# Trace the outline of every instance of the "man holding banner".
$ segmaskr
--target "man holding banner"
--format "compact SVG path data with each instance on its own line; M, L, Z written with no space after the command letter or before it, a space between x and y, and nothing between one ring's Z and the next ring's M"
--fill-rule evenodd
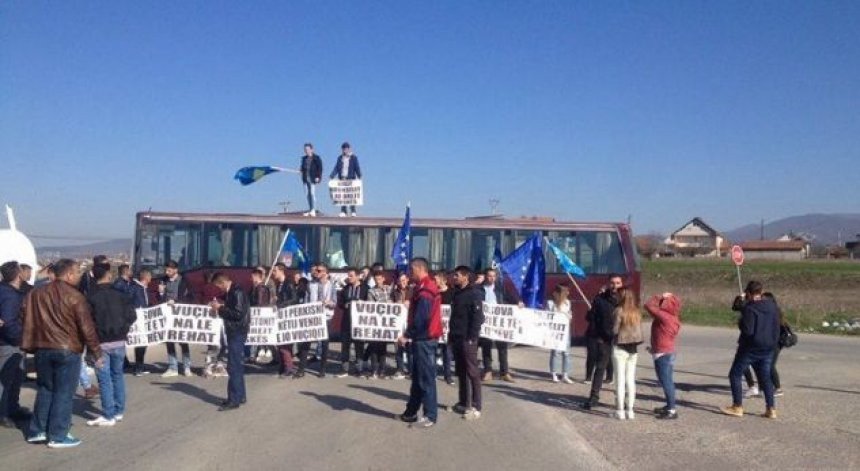
M250 323L250 306L246 295L239 286L234 284L226 274L217 272L213 278L213 284L226 293L225 300L223 304L214 299L209 305L224 321L224 327L227 339L228 357L228 392L227 399L222 404L218 411L227 411L236 409L246 402L246 394L244 378L244 347L248 334Z
M330 176L331 181L337 178L339 180L360 180L362 175L357 156L353 154L351 146L348 142L344 142L341 147L342 151ZM342 206L339 217L347 217L347 209L349 209L352 217L356 216L356 206Z
M364 342L352 339L352 301L367 301L368 297L368 289L366 284L362 283L358 276L357 270L351 267L347 269L347 285L340 291L338 302L338 306L342 311L343 314L341 324L341 355L342 371L335 376L340 377L344 377L348 376L350 367L350 346L354 345L356 363L360 363L363 356L364 346ZM360 366L357 365L353 368L356 375L361 375Z
M499 378L507 382L515 382L509 371L508 358L508 343L501 341L495 341L488 339L481 339L480 344L484 371L483 378L484 382L493 380L492 361L492 349L494 345L498 353L499 369ZM518 304L518 300L507 294L504 288L504 282L498 279L498 275L496 270L492 268L488 268L484 273L484 282L482 286L484 293L484 302L488 304Z
M441 308L441 299L435 282L429 275L429 262L423 258L414 258L410 264L410 273L415 285L408 315L406 332L397 340L398 345L411 347L413 358L413 368L411 380L410 396L404 413L399 416L402 421L411 423L415 422L422 428L432 427L436 423L438 416L435 355L439 339L442 335ZM419 419L417 413L423 405L424 416Z

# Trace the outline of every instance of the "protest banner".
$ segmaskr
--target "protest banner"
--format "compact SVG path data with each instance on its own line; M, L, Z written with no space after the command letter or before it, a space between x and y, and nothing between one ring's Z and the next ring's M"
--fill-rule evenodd
M490 304L484 303L483 310L485 319L481 329L481 337L489 339L532 346L552 350L567 350L569 343L569 326L570 318L562 313L524 308L513 305Z
M515 337L522 338L518 316L515 316L515 312L519 309L517 305L507 305L483 303L482 306L484 317L484 321L481 327L481 337L492 340L496 340L508 342L516 342Z
M327 341L329 336L326 319L326 310L321 302L297 305L278 309L276 313L276 327L274 344L281 345L305 342Z
M447 343L448 339L449 329L449 324L451 312L451 305L441 305L441 317L442 327L443 333L439 340L439 343Z
M210 307L205 305L175 304L162 305L163 310L166 311L167 328L164 342L173 342L208 345L218 345L221 341L220 337L223 327L223 320L215 315Z
M362 180L329 180L329 190L333 205L338 206L363 206L363 189Z
M165 337L166 320L165 311L162 309L163 305L153 307L144 309L136 309L136 321L132 325L129 331L126 344L130 347L146 346L163 342Z
M277 333L276 329L277 317L275 308L269 307L252 307L250 314L250 324L249 331L245 345L277 345Z
M395 342L405 329L408 311L405 305L398 303L388 303L353 301L351 307L351 332L353 340L370 341Z
M520 324L525 337L520 343L551 350L567 350L570 340L569 335L570 317L564 313L531 309L520 308Z

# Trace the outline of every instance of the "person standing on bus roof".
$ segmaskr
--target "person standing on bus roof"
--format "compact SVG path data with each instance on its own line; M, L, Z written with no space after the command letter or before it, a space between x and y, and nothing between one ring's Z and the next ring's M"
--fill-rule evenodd
M330 179L347 180L361 180L362 174L357 155L353 154L351 146L348 142L344 142L341 146L342 152L330 176ZM355 206L342 206L339 217L347 217L347 210L348 208L352 217L357 216Z
M159 302L170 304L179 303L191 303L195 300L189 286L179 273L179 265L175 260L169 260L165 266L165 277L159 282L158 289ZM168 355L168 368L162 375L163 378L179 376L179 372L176 351L176 343L172 342L165 342ZM188 343L179 343L182 354L183 371L183 375L187 377L193 376L192 369L192 363L190 351L190 347Z
M305 187L309 210L303 216L315 217L317 214L315 207L316 200L315 196L316 190L316 186L321 182L323 168L320 156L315 153L313 144L308 142L304 144L304 154L301 158L301 166L300 170L303 183Z
M499 378L507 382L515 382L509 370L508 359L508 348L509 344L505 342L481 338L479 342L481 349L483 366L484 370L483 381L490 381L493 379L492 364L492 349L495 345L498 354L499 368ZM498 279L498 275L496 270L492 268L487 268L484 273L484 281L482 286L484 291L484 302L488 304L517 304L522 308L522 303L512 296L508 294L504 287L504 282Z

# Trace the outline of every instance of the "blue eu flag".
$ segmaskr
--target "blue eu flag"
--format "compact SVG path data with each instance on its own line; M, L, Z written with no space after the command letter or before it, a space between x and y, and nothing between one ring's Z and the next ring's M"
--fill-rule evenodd
M530 308L539 308L543 306L545 297L545 262L542 245L542 236L538 231L501 262L501 267L504 273L509 277L519 293L523 304Z
M586 274L582 268L572 261L568 255L558 247L550 241L547 241L549 247L555 256L562 269L567 273L582 279L586 278Z
M409 263L412 257L411 221L410 212L410 206L407 206L404 221L400 229L396 240L392 249L391 256L394 262L397 271L403 273L407 271Z
M281 250L281 258L287 266L292 266L292 259L296 260L303 273L310 273L310 258L308 253L304 249L296 237L294 232L290 231L285 240Z

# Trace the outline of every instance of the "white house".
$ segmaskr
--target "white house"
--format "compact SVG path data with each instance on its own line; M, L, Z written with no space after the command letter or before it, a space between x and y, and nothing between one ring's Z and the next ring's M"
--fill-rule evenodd
M670 235L665 242L668 248L678 255L696 257L719 257L724 255L728 249L728 242L722 234L706 223L700 217L695 217Z

